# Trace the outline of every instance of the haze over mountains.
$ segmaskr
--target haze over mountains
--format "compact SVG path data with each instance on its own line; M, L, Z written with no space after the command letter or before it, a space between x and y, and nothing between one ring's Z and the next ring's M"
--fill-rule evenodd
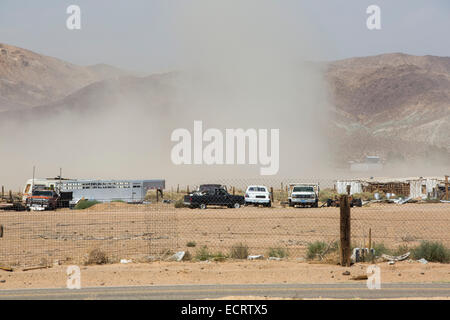
M0 44L0 111L7 110L27 109L31 107L46 104L61 99L74 92L92 83L106 79L126 75L126 72L107 65L97 65L85 67L72 64L55 58L42 55L20 48L4 44Z
M376 154L384 157L415 158L433 153L441 160L450 154L450 57L414 56L398 53L369 57L355 58L327 63L323 75L330 92L323 93L334 107L330 111L330 120L328 128L330 147L336 154L335 158L341 165L351 158L356 159L368 154ZM98 114L97 122L110 111L127 108L126 113L136 112L143 117L151 117L157 126L158 120L168 116L177 116L180 111L173 107L179 97L178 90L188 84L180 82L180 78L174 73L137 77L119 69L104 64L88 67L78 66L56 59L4 44L0 44L0 112L0 126L32 122L51 119L59 115L70 113L74 121L85 121L86 114L91 118Z

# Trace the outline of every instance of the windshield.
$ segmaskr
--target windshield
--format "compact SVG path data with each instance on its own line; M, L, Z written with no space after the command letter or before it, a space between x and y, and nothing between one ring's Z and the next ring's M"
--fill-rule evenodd
M314 188L310 186L297 186L293 188L293 192L314 192Z
M53 196L53 192L51 191L34 191L33 194L33 196L38 196L51 197Z
M266 188L262 187L250 187L248 191L251 192L266 192Z

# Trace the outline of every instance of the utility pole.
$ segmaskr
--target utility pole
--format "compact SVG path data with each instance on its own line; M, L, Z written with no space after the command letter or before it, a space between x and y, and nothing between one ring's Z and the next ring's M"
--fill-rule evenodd
M32 181L31 194L33 194L35 178L35 166L33 166L33 174Z
M445 195L447 202L449 199L449 177L447 174L445 177Z
M351 219L350 210L349 195L342 195L340 198L340 247L341 251L340 254L341 262L341 266L350 267L351 261L350 262L351 252L351 227L350 223Z

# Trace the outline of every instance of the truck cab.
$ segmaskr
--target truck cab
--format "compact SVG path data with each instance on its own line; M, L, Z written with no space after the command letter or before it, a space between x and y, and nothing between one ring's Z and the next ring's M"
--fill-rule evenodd
M300 206L304 207L308 206L318 208L319 194L320 189L318 184L309 184L297 183L295 184L290 184L288 201L290 207Z
M54 210L58 207L59 196L54 190L42 189L37 189L33 190L31 195L27 197L26 202L26 207L28 211L33 210L35 211Z

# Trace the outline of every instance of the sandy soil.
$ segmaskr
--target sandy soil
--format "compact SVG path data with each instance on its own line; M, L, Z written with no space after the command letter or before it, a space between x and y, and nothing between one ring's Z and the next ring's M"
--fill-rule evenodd
M312 264L290 260L286 261L270 261L266 260L256 261L239 260L221 262L164 262L117 264L94 266L81 266L81 283L82 287L103 286L132 286L182 284L245 284L304 283L332 283L355 282L349 278L353 276L365 274L368 264L356 264L349 268L324 264ZM434 282L450 282L450 264L444 264L430 263L425 265L418 262L399 262L392 266L385 263L379 263L382 283L407 282L429 283ZM7 272L0 270L0 289L27 288L66 288L67 277L66 272L67 266L57 266L49 269ZM351 276L345 276L341 273L348 270Z
M248 246L251 254L267 254L269 248L280 247L288 251L290 258L303 257L308 243L316 240L331 241L339 239L339 208L261 208L249 207L238 209L227 209L213 208L205 210L176 209L171 205L129 205L121 203L112 203L99 205L83 211L65 209L52 212L0 212L0 224L4 225L4 236L0 240L0 265L23 266L50 263L57 259L66 264L82 264L92 249L98 248L105 252L112 261L128 258L146 262L149 257L161 256L166 251L188 250L194 255L201 246L206 245L212 251L228 253L232 245L242 242ZM369 207L352 208L352 241L359 246L368 239L368 229L372 228L372 238L375 243L383 242L390 247L402 245L415 245L421 240L438 240L450 246L450 205L441 203L435 204L425 204L387 205L373 204ZM196 243L196 248L188 248L187 243L191 241Z

